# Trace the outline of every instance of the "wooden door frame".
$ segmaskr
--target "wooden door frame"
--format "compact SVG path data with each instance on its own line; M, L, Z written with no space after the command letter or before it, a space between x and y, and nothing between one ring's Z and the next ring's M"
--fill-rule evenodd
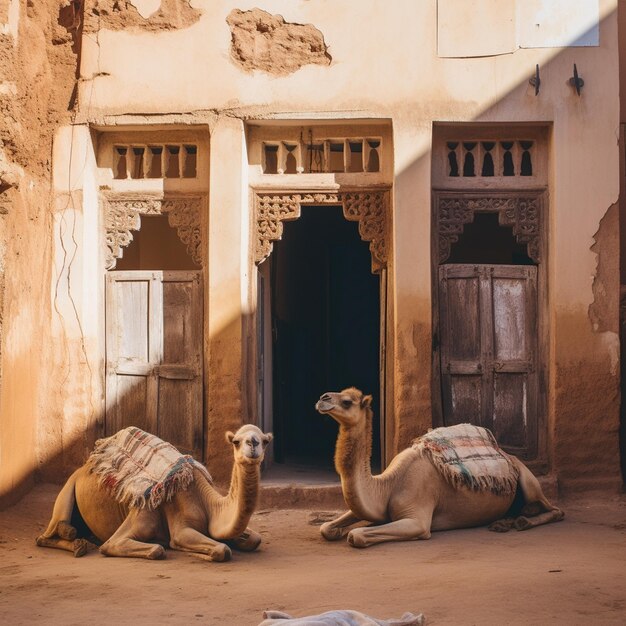
M209 383L209 298L210 290L208 264L209 213L208 208L208 194L203 190L190 192L180 191L106 191L100 193L98 197L102 219L100 226L100 256L102 278L98 305L104 314L100 329L102 363L100 376L103 395L102 416L97 425L97 437L104 437L106 414L106 322L104 313L106 309L106 277L109 271L115 270L117 259L122 256L124 250L133 241L132 232L141 229L141 216L167 215L170 227L175 228L180 241L186 246L188 255L200 266L202 289L202 388L203 392L202 409L202 450L201 461L207 463L207 452L209 448L210 412Z
M537 456L526 463L534 472L543 473L548 472L548 440L547 423L549 379L548 252L548 190L546 185L531 189L482 190L472 189L460 190L432 189L431 220L432 365L431 393L434 426L443 426L442 385L440 343L439 289L438 268L449 256L451 247L463 232L465 225L473 222L475 214L481 212L496 213L502 226L511 227L517 242L527 244L528 254L537 264Z
M257 375L258 330L257 315L258 305L257 278L258 266L270 256L274 242L282 238L284 221L291 221L300 218L302 206L336 205L342 207L345 220L357 221L360 238L369 243L372 262L372 272L380 275L379 303L380 307L380 334L379 338L380 354L379 374L380 382L380 445L382 466L386 467L395 454L393 447L394 438L392 377L388 376L388 369L393 360L388 352L392 344L389 334L391 326L390 321L392 314L390 303L393 301L388 273L389 261L392 257L391 248L392 236L392 189L390 185L375 185L311 190L298 189L251 188L251 266L250 297L253 313L248 323L248 336L254 337L253 346L249 347L247 378L255 384L249 386L248 400L253 407L257 395Z
M104 348L105 382L105 408L103 424L104 437L115 434L109 428L110 421L117 408L117 397L113 405L111 394L113 381L117 384L119 361L109 362L109 339L119 327L110 311L116 308L117 291L115 285L119 283L144 281L148 283L147 306L147 337L149 344L146 366L151 370L146 373L147 397L146 410L154 415L155 421L151 428L151 433L164 438L160 424L159 401L162 392L161 381L167 379L174 380L179 379L189 380L190 370L200 379L200 389L199 408L203 411L204 399L204 358L202 354L202 347L204 331L204 322L201 318L197 327L198 334L196 338L199 353L192 360L192 364L181 365L172 363L164 363L165 283L193 282L199 286L199 296L190 301L192 318L197 318L202 315L204 303L203 274L201 268L192 270L111 270L105 274L105 344ZM183 452L201 460L204 452L204 417L200 416L200 432L194 432L192 448Z

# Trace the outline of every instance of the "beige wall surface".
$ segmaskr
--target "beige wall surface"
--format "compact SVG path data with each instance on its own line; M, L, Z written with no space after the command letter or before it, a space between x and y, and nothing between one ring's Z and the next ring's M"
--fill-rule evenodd
M68 338L44 336L44 346L52 355L75 354L75 365L54 376L40 364L35 375L60 387L47 412L39 408L30 422L40 449L63 451L76 436L85 443L84 429L95 435L102 418L102 342L100 290L102 269L98 191L106 177L92 155L100 139L87 127L124 132L144 126L204 124L211 131L209 190L207 331L208 401L207 449L226 450L217 431L251 419L249 316L253 315L254 268L250 261L250 179L258 170L247 166L245 122L341 119L345 125L380 119L392 125L393 169L392 255L389 261L390 306L388 419L393 421L391 444L396 451L431 424L431 154L434 122L533 123L549 126L548 362L547 460L563 485L619 484L618 427L619 389L618 288L619 282L618 199L619 75L616 0L599 0L599 46L518 49L505 54L498 25L511 11L495 12L493 36L463 28L450 36L480 40L480 57L445 58L438 56L438 17L436 1L281 0L249 1L181 0L177 15L167 13L170 1L154 14L150 2L130 3L125 12L94 15L90 2L85 9L75 128L60 129L55 148L55 172L76 168L77 176L70 182L57 177L55 243L50 245L50 290L63 281L69 291L59 309L74 316ZM61 261L68 235L77 246L75 270L70 277ZM569 83L575 62L585 84L579 97ZM247 14L249 10L261 26L248 32L241 25ZM540 66L541 85L539 96L527 81ZM297 47L300 40L313 41L310 58ZM76 198L76 211L68 214L66 198ZM70 233L62 228L69 218L78 226ZM232 27L239 43L234 55L231 50ZM6 351L3 355L4 372L13 365ZM50 310L50 328L55 328L54 298ZM288 53L276 52L279 40Z

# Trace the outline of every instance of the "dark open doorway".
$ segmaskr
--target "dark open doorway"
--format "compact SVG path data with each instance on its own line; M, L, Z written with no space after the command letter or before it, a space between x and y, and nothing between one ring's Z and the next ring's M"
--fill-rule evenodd
M323 392L354 386L373 395L374 420L373 467L380 466L380 426L379 407L380 393L379 360L380 308L379 277L371 272L371 258L368 245L359 238L358 224L345 220L340 206L303 207L301 219L284 224L284 238L275 244L271 260L271 301L273 336L273 427L275 438L275 460L279 463L306 465L320 468L332 466L338 426L332 418L316 413L314 404Z

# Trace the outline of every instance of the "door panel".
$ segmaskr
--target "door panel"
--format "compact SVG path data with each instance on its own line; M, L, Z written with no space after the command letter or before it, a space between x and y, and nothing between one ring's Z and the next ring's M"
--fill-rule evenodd
M153 433L175 445L180 451L202 458L202 296L200 271L125 271L108 273L106 280L106 348L107 355L106 408L106 431L109 435L124 427L133 425Z
M528 459L536 452L537 358L536 288L537 272L535 266L483 265L442 265L439 270L439 294L440 310L442 393L444 421L446 425L468 422L490 428L503 447Z

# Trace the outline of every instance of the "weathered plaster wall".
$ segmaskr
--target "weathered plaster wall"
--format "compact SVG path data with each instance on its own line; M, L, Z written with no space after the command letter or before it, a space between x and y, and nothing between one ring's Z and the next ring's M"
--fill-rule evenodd
M286 76L269 77L265 71L244 72L231 58L231 29L228 23L232 10L249 11L256 7L252 2L193 2L203 16L187 29L160 34L100 30L98 47L86 44L83 68L84 102L89 95L90 117L108 119L115 113L150 112L215 112L242 118L281 113L286 117L329 111L343 116L388 117L393 120L395 181L393 282L395 286L394 315L395 446L402 447L415 434L430 425L431 280L430 259L430 160L432 121L549 122L553 124L550 188L550 403L548 452L564 479L578 475L566 458L587 419L597 424L598 437L585 445L585 458L605 459L617 428L616 320L610 307L595 307L606 326L594 330L588 311L595 298L592 278L596 272L597 256L591 248L602 218L617 199L617 149L618 95L614 78L618 73L615 1L601 1L601 45L595 48L527 49L500 56L461 59L437 57L437 3L403 3L390 10L374 6L355 17L352 3L266 1L260 9L289 23L312 25L322 35L333 63L326 66L308 64ZM578 98L568 83L574 61L586 81L582 96ZM597 387L589 384L585 364L592 361L605 405L591 400ZM542 86L539 98L527 83L537 62L541 67ZM593 468L595 475L614 476L614 453L609 460ZM610 260L599 271L606 285L615 280L615 264ZM587 388L588 405L569 402L575 389ZM181 70L193 55L193 71L202 81ZM602 253L613 244L600 234Z
M267 0L263 2L220 0L169 0L146 19L145 3L107 1L86 2L86 37L82 39L78 113L79 136L67 129L58 133L58 154L68 154L77 143L89 144L83 124L117 125L201 121L212 127L209 265L209 382L207 450L223 459L222 430L250 418L245 339L249 275L247 271L249 205L241 121L257 117L312 118L323 116L391 119L393 128L394 191L393 256L390 263L393 319L391 366L394 447L399 448L430 425L431 405L431 147L433 122L546 122L552 125L549 222L549 375L548 455L562 483L602 482L606 485L616 482L618 387L616 292L618 276L613 206L618 198L618 68L616 0L601 0L600 47L525 49L499 56L466 59L437 57L437 3L404 1L383 6L373 0L363 0L357 13L350 0ZM41 444L63 441L62 431L78 435L90 419L78 417L97 397L98 389L84 393L88 354L98 354L97 337L85 350L83 335L74 323L68 351L79 358L64 370L62 399L52 420L39 411L37 418L49 431ZM317 51L299 68L279 64L273 74L268 62L279 59L281 51L269 45L265 20L279 32L288 25L307 25L324 39L323 56ZM233 15L241 16L269 14L252 35L250 62L244 67L232 57ZM93 227L80 221L80 197L75 194L76 213L59 213L56 253L63 252L60 215L75 216L88 241ZM579 98L568 83L574 61L586 83ZM527 82L537 63L541 66L541 93L537 97ZM66 187L90 194L89 165L86 180ZM89 318L88 287L83 283L83 319ZM91 279L86 265L82 266L84 283ZM62 310L74 311L69 296ZM60 275L71 280L66 265ZM67 412L77 394L82 398ZM63 190L56 188L62 206ZM48 278L55 286L57 274Z
M286 23L282 16L275 16L259 9L244 11L235 8L226 18L231 30L231 58L246 71L260 70L278 76L291 73L308 64L329 65L331 61L322 33L312 25Z
M73 33L65 27L59 12L66 3L53 0L37 2L22 1L5 2L0 8L0 21L4 25L0 34L0 111L0 272L0 506L12 501L32 483L43 456L59 452L57 437L46 437L45 430L54 430L54 414L63 411L63 403L55 390L61 382L51 364L49 288L52 275L51 161L53 128L70 119L70 107L77 69Z

